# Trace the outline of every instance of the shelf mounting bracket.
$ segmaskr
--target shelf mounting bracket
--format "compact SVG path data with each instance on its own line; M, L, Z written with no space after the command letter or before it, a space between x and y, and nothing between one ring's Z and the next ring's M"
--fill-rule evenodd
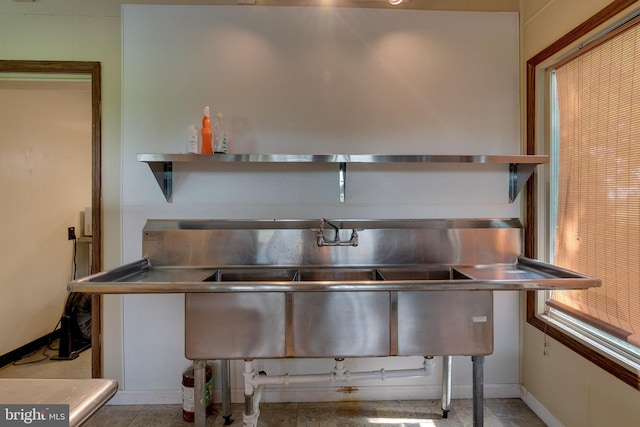
M509 168L509 203L513 203L530 177L533 173L537 165L530 163L510 163Z
M172 202L173 183L173 175L172 171L173 167L173 162L169 161L165 162L147 162L159 186L165 197L166 201L170 203Z
M340 204L345 202L346 184L346 162L340 162L339 165L339 200Z

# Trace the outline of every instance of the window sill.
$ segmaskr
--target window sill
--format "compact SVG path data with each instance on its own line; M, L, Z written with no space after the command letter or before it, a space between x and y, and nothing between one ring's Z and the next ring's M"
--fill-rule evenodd
M622 355L618 355L607 349L599 348L600 344L588 338L581 339L578 333L569 333L559 322L552 320L548 322L546 318L536 312L536 291L527 292L526 314L528 323L535 327L548 336L556 340L612 375L634 388L640 391L640 367L637 362Z

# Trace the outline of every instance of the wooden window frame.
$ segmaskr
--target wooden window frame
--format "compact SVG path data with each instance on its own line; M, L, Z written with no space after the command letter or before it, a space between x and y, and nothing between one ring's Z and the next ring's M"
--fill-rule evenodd
M541 64L587 35L590 32L601 26L639 1L640 0L615 0L543 50L528 60L526 64L526 150L527 154L536 154L536 68ZM548 336L556 340L614 376L636 389L640 390L640 377L637 372L628 369L589 347L579 340L569 335L561 329L549 323L539 316L537 310L537 291L528 291L526 297L526 319L528 323L537 328ZM536 179L530 179L527 184L526 203L525 256L536 258L536 216L537 208Z

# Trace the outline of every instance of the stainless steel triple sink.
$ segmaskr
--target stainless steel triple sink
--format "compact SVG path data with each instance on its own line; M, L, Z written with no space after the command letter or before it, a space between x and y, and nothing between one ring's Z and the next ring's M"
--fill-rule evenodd
M492 352L493 303L491 291L478 291L471 294L464 291L449 291L391 290L379 285L387 280L400 281L406 286L412 281L425 286L427 282L449 284L472 279L453 268L444 267L380 268L363 268L336 267L332 268L227 268L217 270L204 281L232 284L242 283L254 292L187 293L186 298L186 356L191 359L212 358L216 359L306 357L362 357L366 356L488 354ZM295 290L286 285L296 284Z
M445 281L458 280L470 280L472 279L454 268L446 267L416 267L412 268L402 267L369 268L363 267L332 267L302 268L266 268L262 267L254 268L244 267L240 268L225 268L216 270L214 274L203 280L207 282L232 282L236 281L247 282L286 282L290 281L309 282L350 283L368 281L378 281L395 280L399 281L416 280L422 281L429 280Z
M447 413L450 403L451 355L471 355L473 364L474 425L482 425L483 357L493 352L493 292L506 290L583 289L600 285L600 280L522 256L523 230L519 219L289 220L148 220L142 232L142 258L112 270L75 280L69 284L69 291L102 294L144 294L181 293L185 295L185 356L195 361L197 386L204 388L204 360L222 359L223 406L230 416L229 359L309 357L422 356L443 356L443 414ZM204 406L201 401L195 409L204 425ZM245 396L246 411L252 408L249 399Z

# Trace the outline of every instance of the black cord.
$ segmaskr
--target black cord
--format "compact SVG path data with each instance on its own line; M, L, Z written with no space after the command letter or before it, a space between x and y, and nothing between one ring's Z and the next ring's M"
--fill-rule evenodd
M54 340L50 340L43 348L42 356L40 359L23 362L19 362L36 354L40 349L35 350L28 354L23 356L18 360L12 363L13 366L18 366L37 363L47 360L51 356L47 353L47 349L54 351L58 350L58 348L52 348L51 345ZM61 324L62 318L60 318L57 323L55 327L53 328L52 333L56 331Z
M76 280L77 262L77 240L74 236L73 243L73 267L72 280Z
M24 356L17 361L15 361L11 364L14 366L19 366L38 363L46 360L50 357L46 352L47 347L45 346L43 350L42 358L38 359L29 361L21 362L20 361L32 356L36 354L40 349L36 350L29 354Z
M19 366L38 363L49 359L50 355L47 354L47 349L54 351L60 348L52 348L51 345L53 341L50 340L43 348L42 357L36 360L32 360L23 362L19 362L36 354L40 349L34 351L22 357L18 360L12 363L13 366ZM72 275L74 281L76 279L77 269L77 240L74 236L73 241L73 270ZM62 316L58 321L54 328L52 332L55 332L61 324Z

